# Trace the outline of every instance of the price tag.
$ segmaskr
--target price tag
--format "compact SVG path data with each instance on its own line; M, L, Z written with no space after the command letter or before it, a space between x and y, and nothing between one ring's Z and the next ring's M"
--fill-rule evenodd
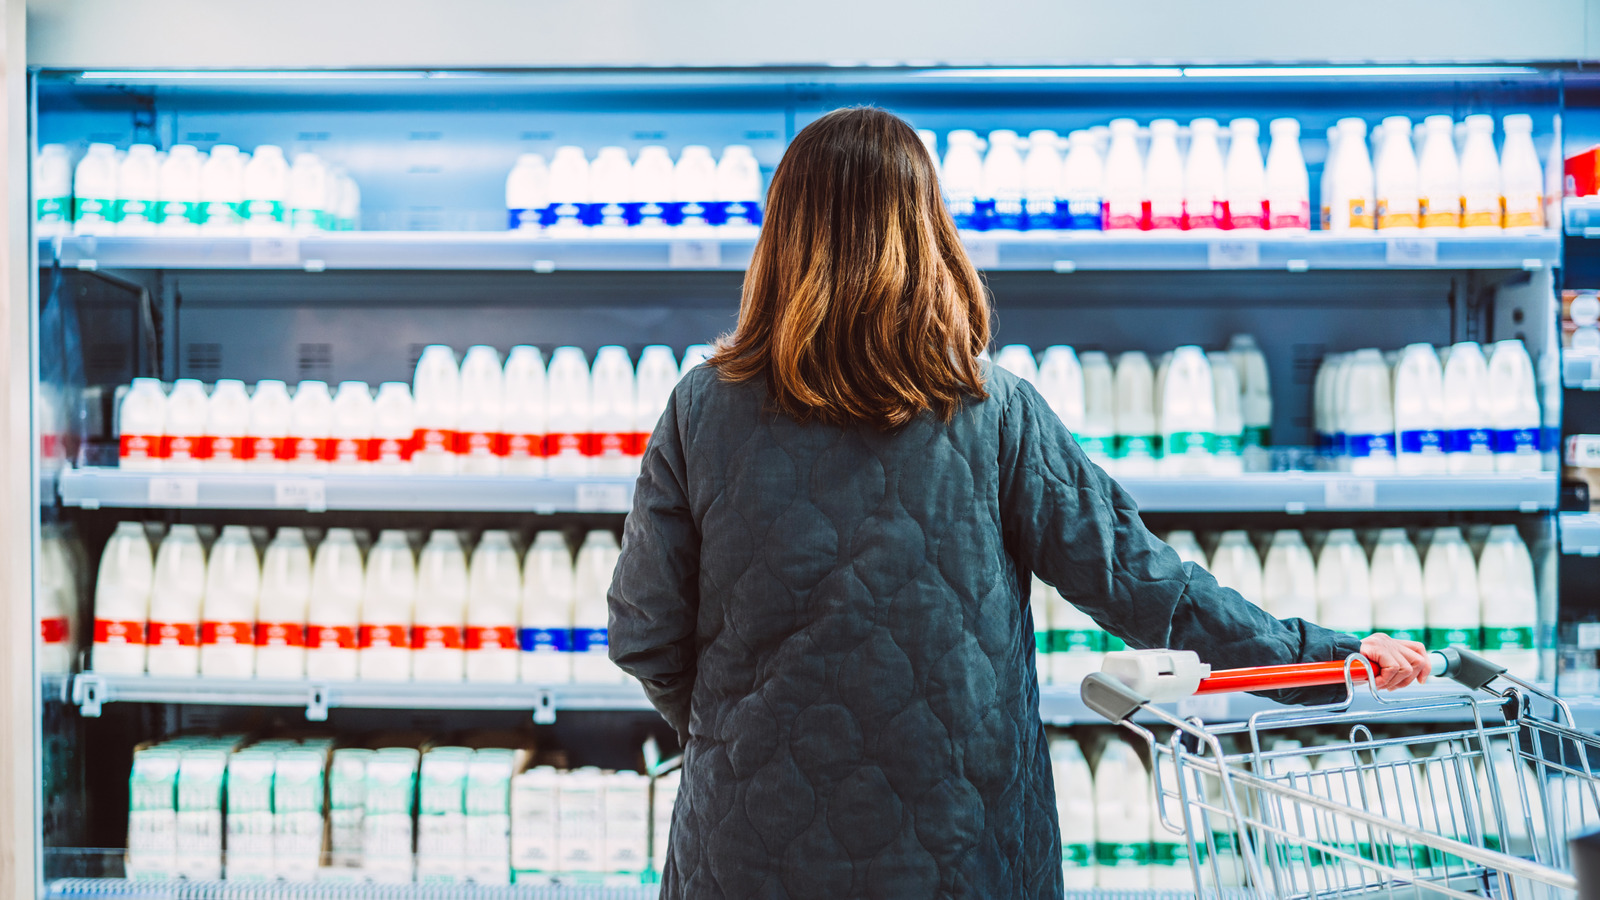
M1389 239L1386 243L1386 264L1396 266L1431 267L1438 265L1438 249L1436 240L1428 238L1414 238L1410 239Z
M1566 447L1566 465L1584 468L1600 468L1600 435L1592 434L1577 434L1568 437Z
M669 257L668 264L670 268L719 268L721 264L721 246L719 241L674 241L669 244Z
M290 237L264 237L251 239L249 250L249 260L252 265L280 265L297 266L301 263L299 239Z
M1214 269L1247 268L1259 268L1261 264L1260 243L1255 241L1216 241L1208 243L1208 267Z
M1577 644L1579 650L1591 650L1600 649L1600 622L1584 622L1577 624Z
M965 239L963 242L967 250L970 261L977 269L988 269L997 268L999 264L999 245L997 241L985 239Z
M198 505L198 479L193 477L155 476L147 482L147 501L151 506L164 507L193 507Z
M1325 483L1324 505L1329 509L1370 509L1375 508L1376 482L1369 479L1356 479L1334 478Z
M1188 697L1180 699L1177 704L1178 716L1185 718L1193 716L1205 720L1215 721L1227 718L1229 709L1227 694L1208 694Z
M627 512L629 508L629 494L626 486L621 484L577 484L576 489L575 505L578 512Z
M309 512L323 512L327 510L325 483L322 479L285 479L274 482L274 505L281 508L303 509Z

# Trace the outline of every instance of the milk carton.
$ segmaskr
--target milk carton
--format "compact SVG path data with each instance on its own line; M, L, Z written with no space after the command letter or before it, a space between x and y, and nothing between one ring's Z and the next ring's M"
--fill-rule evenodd
M1428 633L1427 646L1435 649L1447 646L1460 646L1476 650L1481 644L1481 617L1477 569L1470 550L1458 527L1436 528L1424 560L1423 579L1427 609Z
M153 564L149 543L141 524L127 521L118 524L105 546L98 571L94 603L93 648L90 667L95 672L113 674L139 674L145 672L147 623L153 579Z
M130 470L155 471L162 467L167 398L159 380L151 378L135 378L119 405L119 467Z
M1190 345L1176 348L1162 388L1160 432L1162 444L1160 472L1165 475L1212 474L1216 446L1216 410L1211 367L1202 348Z
M458 470L457 433L461 400L461 380L454 353L447 345L430 345L419 358L413 382L414 416L416 430L413 440L413 467L418 474L455 474Z
M156 555L150 599L150 619L147 631L147 671L153 675L175 676L196 675L199 670L199 635L205 578L205 551L194 525L176 524L171 527Z
M1276 231L1297 232L1309 230L1311 221L1309 197L1309 178L1300 145L1300 123L1294 118L1276 118L1269 125L1271 140L1265 170L1267 226Z
M575 597L572 640L573 680L580 683L615 683L624 679L624 675L609 659L608 624L609 616L606 595L611 582L620 550L613 532L597 529L589 532L579 550L575 566Z
M1493 449L1493 423L1488 369L1479 345L1475 342L1460 342L1452 345L1443 376L1444 421L1446 432L1447 467L1453 473L1492 471L1497 466Z
M549 204L540 215L540 223L546 227L572 228L584 225L590 212L590 195L589 164L581 147L568 145L558 148L551 161L549 177Z
M672 820L681 781L681 769L675 769L656 777L652 789L652 868L658 872L664 871L665 862L670 843L669 837Z
M246 234L261 235L287 234L290 229L290 168L281 147L273 145L258 145L244 169L242 213L244 217L243 229Z
M417 879L419 883L451 883L464 880L466 873L465 859L467 850L465 799L468 767L472 758L472 751L459 747L435 747L422 756L418 795L417 840Z
M373 408L372 440L370 446L370 456L373 470L384 473L406 473L412 471L416 425L415 408L409 386L402 382L385 382L380 384Z
M563 535L557 531L540 531L529 548L524 567L524 581L519 638L521 680L528 683L557 684L572 681L572 635L575 588L572 557Z
M1062 164L1060 185L1058 191L1057 226L1073 230L1099 231L1104 227L1104 205L1103 201L1104 165L1099 149L1092 134L1085 130L1071 132L1068 139L1068 152Z
M1411 142L1411 122L1406 116L1391 116L1383 120L1384 136L1375 168L1377 205L1376 222L1378 230L1393 234L1413 232L1420 225L1420 183L1418 163Z
M72 181L73 168L70 155L63 144L44 144L34 162L35 218L35 232L40 237L51 238L70 234L72 229L73 186Z
M582 350L576 347L561 347L554 350L547 375L547 429L544 448L546 469L550 476L569 476L589 474L591 470L591 458L584 452L587 436L591 431L591 391L589 366Z
M603 867L607 882L618 886L637 885L650 864L650 780L644 775L629 771L620 771L604 775L604 846Z
M205 453L208 448L204 436L210 401L202 383L194 379L178 379L167 399L161 455L163 468L175 471L197 471L204 465Z
M1253 230L1267 227L1267 188L1266 173L1259 142L1259 124L1255 119L1237 118L1229 122L1230 139L1226 170L1227 188L1228 226L1235 230Z
M1113 738L1105 744L1094 773L1096 887L1103 889L1147 889L1150 883L1150 840L1152 811L1149 794L1149 775L1135 750L1123 740Z
M366 873L372 881L384 884L409 884L414 878L414 814L419 754L414 748L386 748L378 750L367 762L362 847Z
M202 619L200 631L199 669L200 675L227 678L247 678L254 675L254 637L260 582L260 565L248 529L238 525L225 526L212 550L207 565Z
M504 395L503 418L504 439L502 468L507 475L533 476L544 474L544 440L548 402L546 388L546 373L544 359L536 347L523 345L512 347L507 357L503 374Z
M1105 160L1103 179L1104 229L1109 230L1138 230L1145 227L1146 220L1143 207L1145 198L1144 184L1145 166L1137 145L1138 124L1132 119L1120 118L1110 122L1111 141Z
M468 762L464 803L466 839L465 876L474 883L504 885L511 882L511 790L512 778L526 755L507 749L490 748L477 750Z
M226 877L230 881L266 881L275 878L273 843L273 788L276 757L273 751L249 747L231 754L227 764L227 813L226 817L227 853Z
M120 235L149 235L155 233L160 212L158 200L160 163L154 146L149 144L132 144L120 165L118 176L118 196L116 202L116 232Z
M299 679L305 676L305 632L311 582L312 559L302 531L298 528L281 527L267 548L263 564L256 633L256 677L266 679Z
M1365 553L1351 529L1336 529L1330 532L1318 558L1316 570L1317 622L1325 627L1362 638L1373 632L1373 599L1371 595L1370 574Z
M1535 680L1539 673L1539 654L1535 631L1538 619L1538 600L1531 556L1514 525L1494 525L1491 530L1479 561L1478 576L1484 653L1510 670L1511 674L1529 680Z
M205 208L201 192L201 176L205 158L193 145L177 144L169 148L166 158L159 164L157 198L158 203L157 228L160 233L181 235L197 233L205 219Z
M591 375L590 428L584 452L589 459L588 469L596 475L630 475L638 472L638 457L629 453L635 418L635 382L632 362L625 348L618 346L606 346L598 349Z
M179 751L157 747L136 748L129 780L128 850L125 862L127 877L132 880L177 878L177 780L182 757Z
M460 368L460 402L456 448L462 474L494 475L500 473L505 437L503 426L505 394L501 359L497 351L489 346L480 345L469 348Z
M471 557L465 636L465 680L477 682L514 682L518 680L520 666L517 628L520 617L522 582L519 562L508 531L489 530L484 532Z
M333 399L331 432L328 452L330 467L334 472L359 473L368 471L374 459L373 442L375 423L375 407L370 389L365 381L346 381L341 383Z
M362 594L361 623L358 638L359 652L358 677L364 680L406 681L411 679L411 651L410 642L417 586L415 560L404 532L385 528L370 551L364 575L365 582Z
M1263 596L1263 608L1278 619L1301 618L1315 622L1317 611L1317 580L1315 563L1299 532L1292 530L1280 530L1275 533L1262 570Z
M187 749L180 758L177 787L176 840L176 870L182 877L194 880L218 880L223 875L223 790L229 753L221 749Z
M308 607L306 637L306 676L311 679L354 680L358 672L358 632L363 604L364 578L362 555L353 532L347 528L331 528L318 546L314 559Z
M273 781L273 843L274 867L277 877L289 881L309 881L315 878L324 844L325 768L327 761L326 753L315 749L290 749L276 753Z
M334 420L334 402L326 381L308 380L298 383L290 408L289 449L286 455L286 469L299 472L319 472L328 469Z
M1538 471L1542 466L1542 417L1537 394L1538 389L1532 363L1521 340L1502 340L1494 344L1488 367L1488 404L1491 424L1494 430L1495 465L1498 471Z
M73 232L79 235L109 235L115 232L119 166L114 145L105 143L91 143L86 154L78 163L73 176Z
M564 777L551 766L539 766L515 775L511 782L510 812L511 816L511 865L517 883L546 883L560 870L559 821L560 788Z
M1462 147L1460 173L1462 203L1461 226L1468 233L1497 233L1503 228L1503 205L1500 161L1494 145L1494 119L1488 115L1468 115L1465 120L1466 139Z
M1372 600L1373 630L1385 633L1397 639L1425 642L1430 638L1426 633L1427 613L1421 561L1405 530L1401 528L1386 528L1381 531L1374 549L1370 569L1370 593Z
M560 855L559 868L564 880L579 884L600 882L605 869L605 776L596 768L586 767L560 775L557 838Z
M333 212L329 207L329 196L333 181L323 161L315 153L296 153L289 174L289 206L288 219L291 229L297 233L314 233L330 228Z
M277 380L265 380L257 382L250 400L244 446L244 460L247 468L253 471L270 472L283 471L286 467L286 460L293 448L290 438L293 414L293 402L284 382Z
M1020 229L1025 221L1023 201L1023 166L1017 132L1006 130L994 130L988 134L989 150L985 157L980 181L978 217L983 227L1012 230Z
M1428 116L1423 122L1425 134L1418 165L1419 179L1419 211L1421 227L1425 229L1455 229L1460 227L1462 194L1460 168L1453 136L1453 121L1449 115Z
M375 755L373 750L358 748L340 748L332 752L328 772L328 807L329 863L334 870L347 870L347 874L359 875L364 864L363 837L366 806L366 764Z
M535 153L520 154L507 179L505 193L508 216L508 228L513 231L536 231L540 226L540 213L549 205L550 173L543 156Z
M464 631L468 583L467 562L456 533L445 530L434 530L422 551L419 569L412 641L413 678L418 681L461 681L464 677Z
M241 233L244 219L244 179L245 159L238 147L219 143L213 147L201 170L201 199L206 213L200 227L203 232L215 235L231 235Z
M1050 739L1049 746L1062 846L1061 861L1064 881L1068 890L1092 890L1095 885L1094 851L1096 842L1095 827L1094 783L1090 768L1077 742L1070 737L1058 736Z
M1184 170L1184 227L1190 230L1208 231L1221 228L1226 222L1226 187L1225 168L1217 137L1219 125L1215 119L1197 118L1189 124L1190 143Z
M1122 476L1148 476L1156 474L1157 426L1153 405L1154 387L1154 374L1147 356L1143 352L1133 351L1122 354L1118 360L1115 373L1115 417L1117 437L1115 472Z

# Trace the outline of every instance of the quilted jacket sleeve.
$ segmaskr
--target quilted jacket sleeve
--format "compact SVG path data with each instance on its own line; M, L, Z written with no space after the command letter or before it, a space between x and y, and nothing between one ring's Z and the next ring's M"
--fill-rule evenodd
M633 508L625 523L620 557L609 592L609 656L618 666L641 681L650 700L681 737L686 737L696 663L695 629L699 602L698 588L700 536L687 499L683 445L679 418L680 400L675 392L649 441L635 491Z
M1196 565L1183 563L1174 551L1145 528L1128 493L1087 458L1056 415L1030 385L1019 382L1006 408L1000 436L1000 512L1007 545L1020 565L1037 574L1107 630L1136 648L1163 647L1196 651L1205 663L1224 668L1342 659L1359 648L1359 639L1297 619L1275 619ZM1331 702L1345 696L1343 687L1276 692L1267 696L1293 703Z

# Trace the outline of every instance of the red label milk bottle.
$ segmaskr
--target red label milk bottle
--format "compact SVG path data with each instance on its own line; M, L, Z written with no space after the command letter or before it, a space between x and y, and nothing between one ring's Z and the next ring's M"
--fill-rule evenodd
M545 435L545 459L547 473L552 476L580 476L592 473L590 457L584 452L591 428L591 390L589 366L581 348L568 346L557 348L553 353L547 375L547 431Z
M545 362L538 349L531 346L522 345L511 348L503 371L504 390L504 438L502 446L503 470L508 475L538 476L545 474L544 441L546 426L547 395Z
M642 457L649 439L666 408L678 379L678 364L671 349L661 345L653 345L645 348L641 354L636 379L635 422L634 430L626 447L628 454L634 458Z
M466 680L477 682L516 682L519 675L519 657L517 631L522 590L522 579L518 558L509 533L502 530L489 530L484 532L471 557L465 637L466 661Z
M492 475L501 472L503 440L504 386L502 364L498 353L492 346L478 345L469 348L462 362L460 372L460 404L456 449L462 474Z
M192 676L199 672L199 636L206 569L205 551L194 525L177 524L172 526L157 552L151 591L150 618L146 633L147 651L147 670L151 675Z
M361 550L349 528L331 528L317 548L314 558L307 614L306 641L306 676L311 679L354 680L358 672L358 636L365 580Z
M173 471L197 471L202 467L208 447L204 437L209 408L209 399L201 382L194 379L180 379L174 383L166 405L165 430L162 447L163 468Z
M146 668L146 636L153 575L152 553L144 528L139 522L124 521L119 523L105 546L98 571L94 604L93 647L90 667L94 672L114 674L141 674Z
M40 643L38 661L41 673L64 674L71 671L74 657L74 624L79 608L77 567L61 526L48 524L41 527L40 560L40 591L38 613Z
M203 438L205 445L202 454L206 470L237 471L244 469L247 450L247 434L250 417L251 399L243 382L235 379L223 379L215 382L207 407L207 415Z
M256 633L256 677L270 679L299 679L305 676L305 631L312 565L311 555L302 530L294 527L284 527L279 530L265 552Z
M291 450L290 434L292 411L292 400L284 382L277 380L264 380L257 383L250 399L249 421L247 425L245 455L247 466L251 471L272 472L284 470Z
M575 587L572 554L561 531L546 530L538 533L527 554L524 566L524 586L519 635L521 680L528 683L558 684L572 681L572 636Z
M1230 141L1225 170L1228 227L1235 230L1256 230L1268 227L1266 206L1267 188L1266 170L1259 144L1259 124L1255 119L1239 118L1229 122Z
M455 682L464 679L464 632L468 582L467 561L456 532L447 530L434 530L421 554L412 637L413 680Z
M628 475L637 473L638 459L628 454L629 437L634 430L635 407L635 392L633 364L626 350L619 346L606 346L598 349L591 375L590 431L585 453L590 459L590 472L602 475Z
M367 470L372 460L372 443L375 421L375 411L373 399L367 383L359 381L345 381L340 384L333 401L333 417L328 456L331 470L344 473L355 473Z
M227 678L249 678L255 673L254 637L260 586L260 567L255 546L245 525L225 525L207 561L205 592L200 634L200 675Z
M459 370L453 350L445 345L430 345L420 356L414 375L413 390L415 425L413 466L417 474L455 474L458 470L456 448L458 420L461 398Z
M359 677L364 680L407 681L411 679L411 634L417 587L416 566L412 549L403 531L387 529L381 532L369 555L366 567L359 636Z
M135 378L119 404L119 466L124 469L144 471L159 470L162 466L163 437L165 428L167 397L159 380L152 378Z
M327 469L330 456L330 444L333 426L333 400L325 381L309 380L298 383L291 406L289 442L290 447L286 457L286 466L291 472L319 472Z
M409 385L401 382L386 382L380 385L374 407L371 452L374 469L388 474L409 472L413 469L414 441L416 427L415 410Z

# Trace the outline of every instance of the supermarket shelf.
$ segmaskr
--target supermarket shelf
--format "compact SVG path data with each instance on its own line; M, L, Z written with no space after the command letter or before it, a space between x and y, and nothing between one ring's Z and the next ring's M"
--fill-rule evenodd
M1600 356L1575 355L1564 351L1562 364L1563 384L1566 388L1592 391L1600 389Z
M1600 514L1567 512L1559 516L1561 548L1563 554L1591 557L1600 556Z
M137 508L258 509L419 511L558 512L626 512L631 506L633 479L624 477L570 479L478 476L295 475L239 473L149 473L107 468L86 468L63 471L58 482L62 504L89 509L108 507ZM1504 510L1535 512L1556 507L1558 480L1550 473L1492 473L1452 476L1365 476L1316 472L1276 472L1205 478L1124 478L1119 480L1145 511L1259 511L1300 513L1333 510L1439 511L1444 510Z
M744 270L751 257L757 232L752 228L683 228L531 236L507 232L350 232L290 237L66 237L41 240L40 260L83 269L110 268L331 270L497 270L547 272L563 270ZM1559 258L1560 238L1556 234L1383 238L1313 232L1296 236L1257 235L1172 235L1060 232L984 232L963 235L976 266L988 270L1045 271L1230 269L1296 271L1325 269L1364 270L1396 268L1534 270L1554 265Z
M1565 231L1570 236L1586 238L1600 237L1600 197L1590 196L1586 197L1564 197L1562 203Z
M659 894L658 886L607 887L567 885L526 885L501 886L417 884L312 883L163 880L135 881L113 878L75 878L54 880L46 885L45 896L54 900L81 900L85 898L114 898L118 900L654 900ZM1126 890L1066 890L1064 900L1180 900L1194 896L1193 891ZM1227 900L1244 900L1246 892L1229 889L1219 895Z

